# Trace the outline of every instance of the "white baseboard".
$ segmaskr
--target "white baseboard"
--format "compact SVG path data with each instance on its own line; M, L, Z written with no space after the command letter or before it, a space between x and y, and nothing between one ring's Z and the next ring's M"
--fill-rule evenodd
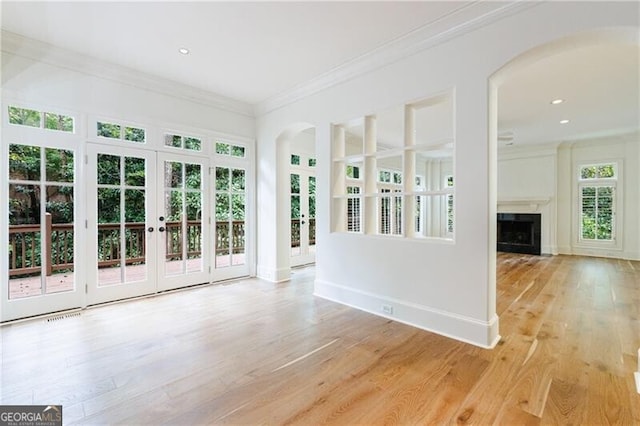
M640 371L634 373L636 385L637 393L639 393L640 395Z
M490 321L484 321L436 309L406 301L386 297L321 280L315 280L314 295L329 300L412 326L461 341L484 348L494 348L500 339L498 332L498 318L495 314ZM388 308L383 311L384 307Z
M257 268L257 277L264 280L276 283L283 282L290 280L291 276L291 268L284 268L276 269L258 265Z

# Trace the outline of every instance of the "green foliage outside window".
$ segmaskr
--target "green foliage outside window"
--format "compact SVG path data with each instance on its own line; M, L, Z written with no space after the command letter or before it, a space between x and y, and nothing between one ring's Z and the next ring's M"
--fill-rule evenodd
M603 165L593 165L582 167L580 174L581 179L606 179L615 177L615 166L612 164L605 164Z
M346 174L347 178L356 179L360 179L360 168L357 166L347 165L346 168Z
M41 112L34 110L26 109L9 106L9 123L18 125L22 125L32 127L41 127Z
M73 132L74 128L74 123L72 117L56 114L49 113L45 113L45 127L46 129L62 131L69 132Z
M97 122L97 136L120 139L121 137L121 128L119 125L110 123Z

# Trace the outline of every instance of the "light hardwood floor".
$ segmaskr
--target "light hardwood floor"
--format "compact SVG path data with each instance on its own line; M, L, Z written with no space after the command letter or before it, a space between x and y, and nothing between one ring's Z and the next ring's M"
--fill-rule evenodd
M290 283L274 284L254 279L223 285L205 287L86 310L79 315L53 321L41 319L1 327L1 404L62 404L65 424L195 425L200 424L513 424L640 425L640 399L633 380L640 340L640 262L564 256L550 257L498 254L498 310L502 340L494 350L485 350L311 296L314 268L296 270Z

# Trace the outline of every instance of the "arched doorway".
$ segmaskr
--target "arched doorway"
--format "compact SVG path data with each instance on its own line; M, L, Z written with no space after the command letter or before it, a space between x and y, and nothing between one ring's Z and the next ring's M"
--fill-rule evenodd
M622 164L638 164L637 146L638 112L639 33L637 28L609 28L572 35L527 50L511 60L493 74L489 80L490 96L489 109L490 177L495 206L494 216L508 215L512 221L517 216L537 216L539 221L538 254L581 254L611 257L626 257L638 247L640 236L636 226L629 222L629 216L637 216L637 194L622 193ZM492 257L489 268L495 268L496 246L502 246L504 224L499 220L490 231ZM626 168L627 188L640 182L640 176ZM600 169L610 171L605 179L598 175ZM629 196L636 201L631 204L621 202ZM622 228L631 231L623 241ZM498 299L498 314L502 314L501 303ZM490 273L490 279L495 279L496 269ZM587 172L595 169L593 177Z
M292 267L315 263L315 192L316 184L315 169L316 165L315 146L315 127L308 123L298 123L290 126L280 134L276 141L277 147L276 212L277 216L276 251L276 258L280 281L288 279Z

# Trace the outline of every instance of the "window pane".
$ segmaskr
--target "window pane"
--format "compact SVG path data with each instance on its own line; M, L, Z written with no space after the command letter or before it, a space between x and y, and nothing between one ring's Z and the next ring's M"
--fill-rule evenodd
M183 192L179 190L171 190L166 192L165 199L165 210L167 218L167 222L171 221L178 222L182 221L183 217Z
M102 224L105 223L120 223L120 213L121 201L120 199L121 193L120 189L108 188L98 188L98 223Z
M232 197L232 215L234 221L243 220L245 219L245 196L242 194L233 194Z
M245 156L245 148L240 146L235 146L235 145L231 147L231 155L235 157L244 158Z
M73 159L74 155L72 151L48 148L45 149L46 168L46 180L50 182L73 182L74 174L74 163Z
M356 179L360 179L360 167L351 165L347 165L346 168L346 176L349 178Z
M300 175L296 174L291 174L290 177L290 192L293 194L299 194L300 192Z
M230 147L229 144L218 142L216 142L216 153L219 154L229 155L230 151Z
M103 137L120 139L121 135L121 128L119 125L110 123L97 122L97 135Z
M230 218L230 202L228 194L216 194L216 221L228 221Z
M614 168L612 164L607 164L609 165L603 165L598 167L598 177L603 178L610 178L614 177Z
M308 166L311 167L315 167L316 165L316 159L314 158L309 158L308 162Z
M40 127L41 121L41 113L38 111L27 109L20 108L9 106L9 123L14 124L27 126L34 127Z
M145 223L145 191L136 189L127 189L125 192L125 222L130 223Z
M146 130L137 128L129 127L125 127L124 138L126 140L134 142L138 142L142 143L145 142L145 131Z
M73 200L73 186L60 186L48 185L46 188L46 194L47 198L46 209L47 213L51 214L52 223L73 223L74 219Z
M291 158L291 165L300 165L300 156L298 155L293 155L292 153Z
M229 191L230 187L229 172L230 169L217 167L216 170L216 191Z
M186 194L186 213L188 221L197 221L201 220L202 214L202 194L199 192L190 192Z
M165 134L165 146L168 146L177 148L181 148L182 146L182 137L178 135Z
M232 190L235 192L244 192L245 188L245 171L241 169L232 169Z
M40 205L40 186L34 185L27 185L9 184L9 221L10 225L39 224L41 220Z
M39 147L11 144L9 150L9 179L15 180L40 181L40 169L41 163L40 154L41 152Z
M298 195L291 195L291 217L292 219L296 219L300 218L300 196Z
M177 188L181 188L183 183L182 180L183 164L179 162L173 162L165 161L165 187Z
M121 157L105 154L98 154L97 161L98 184L111 185L120 185L120 165Z
M46 129L70 132L74 132L74 122L72 117L50 113L45 113L45 127Z
M361 228L361 198L347 198L347 231L352 232L360 232ZM358 190L360 188L354 188Z
M129 186L138 186L142 187L145 186L145 159L141 158L129 157L125 157L125 184Z
M186 188L191 189L201 189L201 179L202 181L201 164L195 164L185 163L186 183Z
M312 176L309 176L308 181L308 189L309 195L315 195L316 191L316 177Z
M201 142L200 140L195 138L185 137L184 139L185 149L193 150L197 151L201 151Z

